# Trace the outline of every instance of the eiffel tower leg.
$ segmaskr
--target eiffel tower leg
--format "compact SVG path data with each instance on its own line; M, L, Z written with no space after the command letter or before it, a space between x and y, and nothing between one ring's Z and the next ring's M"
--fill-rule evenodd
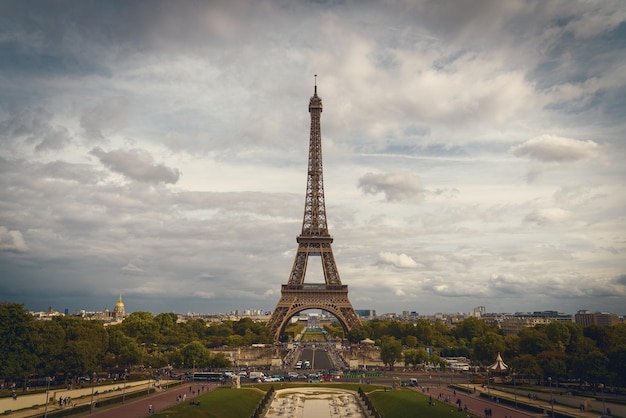
M352 329L361 325L357 315L348 299L346 285L331 286L321 285L282 285L281 298L268 323L268 327L275 340L279 340L282 332L287 325L290 318L302 311L310 309L318 309L326 311L335 316L342 326L346 334Z

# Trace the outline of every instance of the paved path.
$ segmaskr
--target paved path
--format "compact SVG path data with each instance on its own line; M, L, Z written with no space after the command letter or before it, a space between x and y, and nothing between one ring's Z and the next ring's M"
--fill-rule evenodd
M162 391L150 396L132 400L123 404L118 404L100 409L96 409L93 414L87 413L75 416L78 417L109 418L135 418L144 417L150 415L150 404L154 413L160 412L177 404L177 399L183 399L187 402L201 394L212 390L219 386L215 384L204 384L194 383L192 384L186 384L166 391Z
M139 398L129 398L125 402L99 408L94 408L93 413L88 412L72 416L90 416L104 418L127 418L142 417L148 415L149 404L152 404L154 413L177 404L177 396L185 396L187 401L201 393L214 389L218 385L203 383L185 384L168 389L154 389L154 380L151 381L151 395L147 395L148 380L144 381L129 381L127 385L126 394L146 390L145 395ZM46 393L41 393L18 395L17 399L5 398L0 399L0 413L9 410L14 411L8 416L15 418L43 417L46 411L45 405ZM60 397L72 396L72 402L77 405L90 404L91 400L91 387L77 388L79 389L50 391L47 412L51 413L60 409L58 399ZM98 395L94 395L94 403L112 396L120 396L122 391L116 390L118 385L103 385L95 388Z
M91 386L86 385L83 387L76 387L72 389L51 388L47 395L45 391L36 393L18 392L16 400L10 397L0 398L0 412L12 410L11 416L21 418L35 416L44 416L45 410L46 398L49 401L47 411L50 412L60 409L58 399L63 398L70 397L73 403L80 405L90 403L92 390ZM146 395L149 382L152 390L154 390L154 381L143 380L141 381L123 381L95 386L93 389L94 393L94 403L100 399L112 396L117 396L121 394L125 385L127 394L137 391L146 390Z
M478 416L485 417L486 408L492 411L491 417L496 418L530 418L545 417L547 414L539 413L534 413L524 410L516 409L512 406L501 404L495 401L490 401L485 398L479 396L479 392L472 394L468 394L462 391L454 391L452 388L433 386L413 389L427 395L431 395L433 399L438 402L445 402L446 396L450 399L449 403L452 408L456 408L456 403L457 399L461 399L461 403L463 407L467 406L469 412ZM581 413L579 410L561 405L554 405L555 412L562 411L574 415L587 418L597 418L598 414L593 412L589 412ZM551 407L548 402L538 401L531 401L518 397L519 402L530 403L540 407L549 412ZM514 398L511 394L491 389L490 392L491 397L512 399Z

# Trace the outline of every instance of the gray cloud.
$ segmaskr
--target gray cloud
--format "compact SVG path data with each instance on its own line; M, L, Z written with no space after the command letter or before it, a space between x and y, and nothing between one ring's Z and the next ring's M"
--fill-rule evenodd
M103 151L99 146L91 150L90 153L99 158L100 162L112 170L122 174L129 178L143 182L154 183L175 183L179 180L180 172L177 168L169 168L162 164L155 164L153 158L147 151L139 149L133 149L126 151L120 150L116 150L108 152Z
M28 251L28 247L25 242L23 236L21 232L16 230L10 230L4 226L0 226L0 251L23 252Z
M383 193L386 200L391 202L396 201L420 201L423 197L424 191L419 178L408 172L394 172L390 173L383 173L379 174L373 173L367 173L359 179L358 186L365 194L374 194Z
M527 156L533 159L546 162L550 161L559 162L571 162L583 159L592 158L597 155L599 148L598 144L592 141L583 141L551 135L543 135L529 140L521 144L510 149L517 156Z
M389 264L399 268L412 268L418 266L414 259L409 256L405 254L396 254L388 252L382 252L378 254L378 262L384 264Z
M0 116L0 137L2 138L13 146L17 145L20 140L24 140L26 144L33 145L36 152L40 152L61 150L71 142L72 136L69 130L64 126L55 124L52 113L46 109L40 107L36 108L19 108L13 107L8 110L4 117Z
M529 214L525 217L525 221L542 225L553 224L563 222L572 218L572 214L566 210L559 208L544 208L542 209L538 209Z
M128 3L87 1L84 8L60 2L0 2L0 223L3 227L0 256L0 294L31 309L112 307L121 291L129 310L218 312L241 308L273 309L292 264L302 220L309 132L308 102L315 73L324 106L322 118L326 201L338 267L355 306L379 310L465 311L482 304L490 310L581 309L623 310L623 259L625 149L624 8L620 2L467 1L462 4L427 0L403 2L309 2L156 1Z
M120 129L126 125L128 117L128 104L127 99L120 97L109 97L99 103L85 112L80 119L80 123L87 137L92 140L101 140L105 138L105 133L110 132L114 132Z

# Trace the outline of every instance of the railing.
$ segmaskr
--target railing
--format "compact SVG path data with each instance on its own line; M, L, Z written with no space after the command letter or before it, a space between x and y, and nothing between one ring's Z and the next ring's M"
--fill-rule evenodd
M367 394L363 391L361 387L359 387L358 390L358 394L360 398L366 406L368 409L369 414L375 418L382 418L382 416L377 410L374 406Z
M269 390L261 400L255 409L250 418L259 418L263 416L265 409L267 405L270 401L275 391L274 386L271 386Z
M343 291L347 292L347 285L328 285L321 283L323 284L282 284L282 291L288 290L305 291L309 290L320 291L328 290L329 291Z

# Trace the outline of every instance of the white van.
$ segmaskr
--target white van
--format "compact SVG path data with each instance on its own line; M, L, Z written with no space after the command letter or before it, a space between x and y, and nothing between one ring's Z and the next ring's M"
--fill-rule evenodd
M259 379L263 379L265 376L263 372L250 371L248 377L253 380Z

